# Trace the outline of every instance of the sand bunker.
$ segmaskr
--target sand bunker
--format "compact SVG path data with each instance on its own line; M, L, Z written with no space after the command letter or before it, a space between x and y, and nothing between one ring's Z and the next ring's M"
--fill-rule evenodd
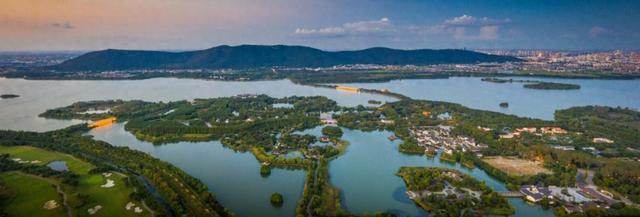
M128 202L125 207L126 210L130 210L131 208L135 206L136 205L132 202Z
M111 173L102 173L102 175L106 177L109 177L113 174Z
M50 200L44 203L43 208L49 210L57 208L58 206L57 202L54 200Z
M139 207L135 207L134 212L136 213L140 213L144 211Z
M90 215L94 215L97 211L101 209L102 207L101 205L97 205L93 208L90 208L87 210Z
M108 179L107 178L107 182L99 187L106 188L111 188L115 186L115 184L114 180Z

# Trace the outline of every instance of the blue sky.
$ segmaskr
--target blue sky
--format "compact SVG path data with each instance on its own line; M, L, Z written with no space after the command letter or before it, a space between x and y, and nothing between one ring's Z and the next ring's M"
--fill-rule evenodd
M640 1L507 1L424 1L338 0L315 1L307 0L273 0L267 1L231 0L186 0L182 1L162 0L96 0L92 1L76 0L59 1L53 0L6 0L0 11L0 50L6 51L25 50L93 50L111 48L140 49L199 49L225 44L289 44L304 45L331 50L346 50L380 46L409 49L423 48L520 49L570 49L574 50L597 49L640 49Z

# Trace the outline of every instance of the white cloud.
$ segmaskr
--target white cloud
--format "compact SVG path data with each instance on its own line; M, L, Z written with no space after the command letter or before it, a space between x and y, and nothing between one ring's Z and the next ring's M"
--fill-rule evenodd
M410 27L409 30L420 34L428 34L432 35L443 34L449 34L454 40L463 41L472 41L477 40L488 41L500 39L500 26L511 23L511 18L499 19L495 19L486 17L480 18L464 14L464 15L445 20L443 23L431 26L425 26L421 27L417 26Z
M477 20L478 19L472 16L469 16L465 14L466 15L464 15L447 20L445 20L444 24L449 25L468 25L475 24Z
M444 25L459 26L483 25L500 25L507 24L511 22L511 18L499 19L495 19L486 17L478 18L468 15L464 14L461 16L452 18L444 21Z
M294 35L303 36L330 36L335 37L351 35L375 35L382 34L394 31L394 27L389 18L384 17L378 20L366 21L360 21L356 22L346 23L341 26L331 27L326 27L317 29L297 28L293 33Z
M596 38L601 35L608 32L608 30L602 27L598 26L594 26L589 30L589 34L592 38Z

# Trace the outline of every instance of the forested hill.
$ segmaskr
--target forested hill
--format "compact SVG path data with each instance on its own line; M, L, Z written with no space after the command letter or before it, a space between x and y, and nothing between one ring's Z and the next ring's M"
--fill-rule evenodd
M491 55L471 51L450 49L438 50L427 49L413 50L401 50L386 48L371 48L363 50L330 52L309 47L278 45L273 46L253 45L228 46L224 45L204 50L181 52L145 51L131 50L117 50L113 49L91 52L50 67L52 69L64 71L93 71L139 69L145 69L206 68L211 69L228 68L239 69L280 66L285 67L328 67L337 65L356 64L406 65L453 64L491 62L519 61L516 57Z

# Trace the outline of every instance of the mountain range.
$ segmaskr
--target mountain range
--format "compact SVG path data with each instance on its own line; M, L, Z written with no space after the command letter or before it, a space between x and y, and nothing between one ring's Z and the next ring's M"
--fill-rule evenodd
M326 51L304 46L271 45L248 45L230 46L224 45L203 50L178 52L131 50L122 50L112 49L90 52L50 67L50 69L65 71L95 71L141 69L178 69L195 68L218 69L226 68L239 69L266 67L328 67L337 65L360 64L401 65L461 64L492 62L521 61L516 57L485 54L468 50L450 49L435 50L431 49L403 50L378 47L360 50L348 51Z

